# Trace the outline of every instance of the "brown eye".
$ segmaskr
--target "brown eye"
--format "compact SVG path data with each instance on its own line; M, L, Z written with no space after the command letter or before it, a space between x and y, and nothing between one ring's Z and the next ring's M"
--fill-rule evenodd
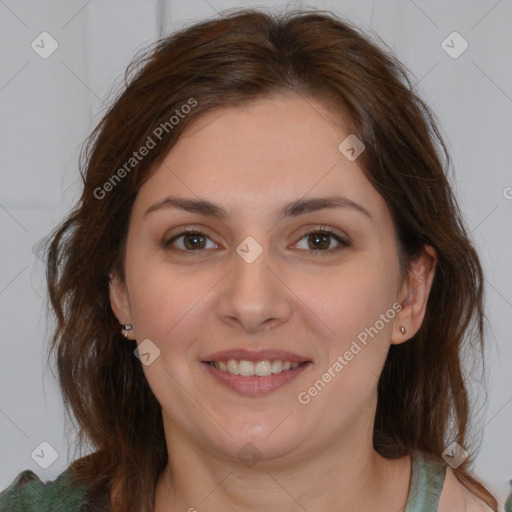
M298 247L305 250L311 249L309 252L317 252L315 253L325 252L329 253L350 245L347 241L332 231L327 229L320 229L322 230L311 231L304 234L300 240L306 239L306 247ZM336 244L333 248L332 245L333 240Z
M316 233L308 235L309 247L313 249L328 249L330 245L331 239L330 241L331 235L326 233Z
M196 230L191 230L180 233L164 243L164 248L172 249L172 246L176 243L175 249L178 251L190 252L195 251L199 251L206 248L207 240L211 241L206 234ZM217 244L212 243L214 247L208 247L211 248L215 248Z
M188 233L183 236L184 246L188 249L194 250L201 249L205 247L205 239L204 235L197 233Z

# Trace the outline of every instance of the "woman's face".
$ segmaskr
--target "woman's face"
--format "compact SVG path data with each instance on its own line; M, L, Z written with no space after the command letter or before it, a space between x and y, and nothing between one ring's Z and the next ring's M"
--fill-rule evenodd
M336 438L356 443L370 441L377 397L377 384L390 344L408 339L420 324L407 323L408 334L400 335L399 328L408 318L395 319L401 303L407 296L400 278L395 231L386 203L361 172L357 159L352 161L338 148L349 133L319 100L286 94L202 115L189 125L161 165L139 191L131 213L125 261L125 282L112 281L110 300L120 322L133 324L133 334L143 354L145 375L162 408L166 433L179 435L210 452L234 458L252 450L264 459L302 457L331 445ZM253 365L255 371L271 376L238 376L207 364L210 360L245 359L270 361ZM277 359L308 363L281 372ZM233 372L252 373L252 363L230 364ZM260 354L263 350L284 351L293 355ZM214 356L222 350L235 354Z

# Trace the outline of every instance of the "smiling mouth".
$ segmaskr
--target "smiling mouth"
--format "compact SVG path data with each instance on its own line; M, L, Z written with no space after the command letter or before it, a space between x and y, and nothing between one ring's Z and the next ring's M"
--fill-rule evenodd
M279 374L290 370L294 370L309 363L309 361L305 361L300 363L296 362L284 361L280 359L272 360L264 360L256 362L245 360L230 359L222 361L204 361L209 365L223 372L242 377L266 377L275 374Z

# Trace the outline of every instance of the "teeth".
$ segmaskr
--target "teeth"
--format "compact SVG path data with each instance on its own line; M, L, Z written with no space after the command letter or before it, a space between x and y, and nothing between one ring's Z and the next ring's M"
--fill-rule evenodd
M258 376L267 376L272 374L272 367L270 361L266 360L262 361L260 361L254 364L253 363L254 369L254 374Z
M218 369L237 375L248 377L256 375L257 376L267 376L291 369L297 368L301 364L296 362L292 363L289 360L284 362L280 359L272 361L266 360L259 361L255 363L251 361L229 359L227 362L221 361L214 362L214 366Z
M239 366L236 360L230 359L227 363L227 371L235 375L239 375Z
M247 377L252 376L253 376L255 372L254 369L254 363L250 361L241 360L238 364L238 371L239 375Z
M274 373L278 373L282 371L283 367L282 361L280 360L276 360L272 362L271 368L271 372Z

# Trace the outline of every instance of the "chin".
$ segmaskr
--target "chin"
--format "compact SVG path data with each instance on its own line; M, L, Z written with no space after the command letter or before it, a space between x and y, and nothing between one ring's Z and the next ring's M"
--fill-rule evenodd
M277 430L269 435L270 430L261 431L257 428L253 428L250 435L245 433L229 431L234 437L230 437L227 433L219 443L211 442L209 446L215 445L219 451L229 458L237 459L245 465L249 467L257 463L261 464L267 462L272 464L281 463L287 458L292 457L302 443L291 433L289 428L278 433Z

